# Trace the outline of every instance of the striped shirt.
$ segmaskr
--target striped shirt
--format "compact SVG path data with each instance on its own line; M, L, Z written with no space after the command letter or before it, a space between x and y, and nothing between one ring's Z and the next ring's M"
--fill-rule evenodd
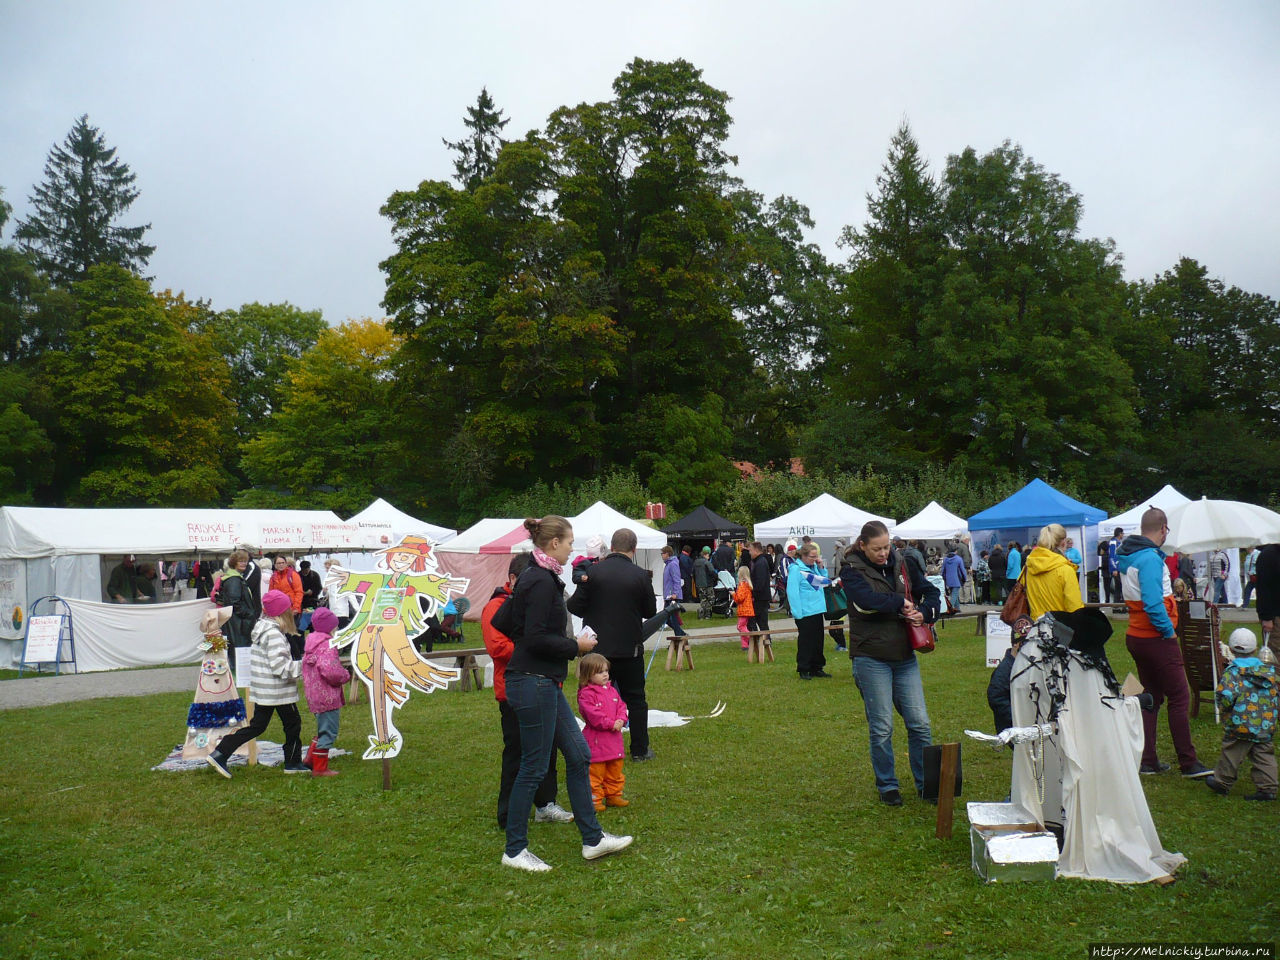
M277 706L298 702L298 678L300 674L300 663L292 659L289 644L282 631L274 621L263 618L256 623L252 635L250 697L254 703L266 706Z

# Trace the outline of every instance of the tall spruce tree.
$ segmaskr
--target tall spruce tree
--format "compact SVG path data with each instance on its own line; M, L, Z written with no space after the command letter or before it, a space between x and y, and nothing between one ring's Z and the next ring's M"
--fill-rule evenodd
M454 163L457 180L465 190L472 191L493 173L497 162L498 155L506 142L501 137L502 130L509 123L509 118L504 118L486 88L482 88L475 105L467 108L467 118L463 121L469 132L457 142L443 141L444 145L457 153Z
M64 287L84 279L92 266L102 263L115 264L137 274L144 269L155 248L142 241L151 224L126 228L115 224L140 194L134 186L136 176L127 165L116 157L116 148L108 147L100 131L83 115L78 119L62 145L54 145L44 167L44 180L29 197L33 213L18 222L15 237L53 284Z

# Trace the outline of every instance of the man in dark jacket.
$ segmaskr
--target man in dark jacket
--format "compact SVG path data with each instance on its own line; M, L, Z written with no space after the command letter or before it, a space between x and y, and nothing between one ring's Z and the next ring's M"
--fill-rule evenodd
M771 590L771 576L769 563L761 543L757 541L749 544L751 580L755 613L753 625L749 624L750 629L764 631L769 629L768 618Z
M1280 639L1276 638L1276 620L1280 618L1280 544L1268 544L1261 547L1256 563L1256 581L1257 615L1264 633L1264 639L1269 639L1268 646L1280 655Z
M693 600L693 571L694 563L691 552L692 548L687 544L681 548L678 558L682 582L683 600L688 602Z
M648 707L646 702L642 629L643 621L655 616L657 607L655 594L649 575L633 561L638 541L634 531L624 528L614 532L610 547L611 552L592 567L589 580L582 584L568 602L569 611L581 617L597 634L598 642L595 651L609 659L611 681L628 707L631 760L642 761L652 758L647 727Z
M726 540L722 540L716 548L713 557L713 565L716 571L728 571L732 576L735 572L735 556L733 546Z
M1008 561L1005 553L1000 544L996 543L992 548L988 559L991 575L993 602L997 604L1002 604L1004 599Z

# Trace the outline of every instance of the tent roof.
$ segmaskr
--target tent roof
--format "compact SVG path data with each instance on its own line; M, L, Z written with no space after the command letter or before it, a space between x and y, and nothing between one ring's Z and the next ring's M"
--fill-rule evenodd
M1177 506L1187 503L1190 499L1169 484L1166 485L1150 497L1141 501L1131 509L1117 516L1106 519L1101 525L1107 532L1117 527L1127 530L1139 528L1142 514L1150 507L1159 507L1167 512Z
M381 539L382 535L397 540L406 535L425 536L437 543L443 543L456 536L457 531L432 524L414 517L398 509L382 498L378 498L363 510L347 520L372 533L375 541L371 546L385 546Z
M774 519L756 524L754 528L755 540L770 540L807 535L813 537L835 537L856 536L867 521L880 520L891 530L897 525L894 520L874 515L845 503L828 493L823 493L805 505Z
M533 548L521 519L498 518L481 520L441 546L441 552L495 554L509 554L529 551ZM573 548L574 552L585 552L588 538L598 534L608 544L616 530L623 527L633 530L637 535L638 549L656 549L668 544L666 535L645 525L642 521L630 519L599 501L576 516L568 518L574 530L575 537Z
M935 501L931 501L923 510L894 528L894 534L903 538L927 540L952 538L968 531L968 524L966 520L948 511Z
M749 533L745 527L731 522L712 511L704 505L697 508L662 529L668 537L709 537L717 539L745 539Z
M1037 478L1003 501L969 518L968 524L970 531L1033 527L1055 522L1067 525L1095 525L1106 517L1106 512L1070 498Z
M607 546L615 531L624 527L636 533L639 549L658 549L667 545L668 539L665 533L651 528L641 521L631 519L610 507L602 501L598 501L581 513L569 519L573 527L575 536L573 547L575 551L585 550L588 539L593 535L600 535Z
M437 552L446 552L480 554L509 554L531 549L521 518L489 518L482 520L462 531L442 545Z
M245 543L266 550L312 551L361 549L360 528L329 511L148 508L131 509L0 507L0 558L31 558L70 555L120 554L163 555L228 552Z

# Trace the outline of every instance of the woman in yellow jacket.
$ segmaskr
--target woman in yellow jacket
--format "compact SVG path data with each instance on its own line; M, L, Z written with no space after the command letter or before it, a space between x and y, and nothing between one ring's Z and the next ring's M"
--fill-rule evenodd
M1036 546L1026 560L1026 591L1032 619L1037 619L1049 611L1073 612L1083 606L1079 583L1077 567L1060 552L1067 535L1063 525L1052 523L1042 528Z

